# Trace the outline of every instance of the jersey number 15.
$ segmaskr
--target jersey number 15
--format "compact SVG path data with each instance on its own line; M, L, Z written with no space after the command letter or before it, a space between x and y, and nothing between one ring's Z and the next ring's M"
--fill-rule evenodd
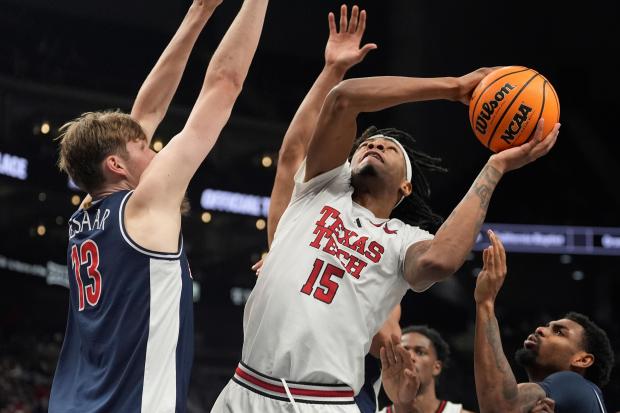
M71 259L77 285L78 295L78 310L81 311L85 309L85 298L87 303L92 306L96 306L100 298L102 289L102 278L98 269L99 263L99 252L97 244L93 240L88 240L81 244L78 252L78 245L73 245L71 252ZM84 286L81 276L81 266L87 266L86 271L89 278L92 282Z
M314 263L312 271L307 281L302 287L301 292L308 295L311 295L314 288L313 297L328 304L332 302L339 286L337 282L331 279L332 277L343 278L344 270L328 263L323 271L324 261L317 258ZM320 274L321 274L319 284L315 289L314 286Z

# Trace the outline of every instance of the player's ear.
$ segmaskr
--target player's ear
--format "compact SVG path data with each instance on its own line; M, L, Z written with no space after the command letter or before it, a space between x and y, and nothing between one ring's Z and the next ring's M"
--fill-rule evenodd
M115 154L107 156L102 162L102 167L105 175L107 175L106 172L111 174L118 175L125 177L127 176L126 166L123 159L119 156Z
M403 181L400 186L399 188L399 192L401 196L405 197L409 196L412 193L413 187L410 181Z
M441 373L443 368L443 364L442 361L438 360L437 360L433 363L433 367L432 372L433 377L438 377Z
M581 369L585 369L593 365L595 359L593 355L584 351L581 351L574 355L571 361L571 366Z

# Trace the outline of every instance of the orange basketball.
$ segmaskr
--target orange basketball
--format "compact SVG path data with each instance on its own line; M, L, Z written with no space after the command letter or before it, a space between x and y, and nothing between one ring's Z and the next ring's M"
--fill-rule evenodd
M508 148L520 145L530 140L533 136L539 119L544 118L544 126L543 137L547 136L559 120L560 109L558 96L550 82L543 76L535 70L519 66L508 66L496 70L487 75L474 90L469 107L470 122L474 132L479 141L494 152L499 152Z

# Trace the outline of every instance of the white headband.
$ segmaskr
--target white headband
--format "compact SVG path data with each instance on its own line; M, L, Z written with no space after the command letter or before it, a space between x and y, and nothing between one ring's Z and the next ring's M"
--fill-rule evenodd
M400 149L404 157L406 168L406 177L407 181L411 182L412 176L412 169L411 162L407 153L401 143L395 139L391 137L379 134L369 137L368 140L371 139L381 138L389 140L397 145Z

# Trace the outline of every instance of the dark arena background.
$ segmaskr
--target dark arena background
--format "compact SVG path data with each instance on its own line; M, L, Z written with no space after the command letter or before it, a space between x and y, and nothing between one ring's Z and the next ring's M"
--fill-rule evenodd
M506 353L511 356L534 327L574 310L587 314L607 331L620 360L620 185L617 79L616 66L619 9L615 2L592 1L582 4L460 1L432 2L366 0L357 3L368 11L368 27L364 40L379 45L348 77L380 75L430 76L461 75L483 66L520 65L536 69L551 81L560 97L562 129L556 146L547 157L505 176L492 199L486 226L496 229L507 245L509 274L496 306ZM188 1L111 0L104 2L68 0L0 0L0 412L47 412L47 399L66 324L68 301L66 257L67 220L85 194L73 188L56 166L58 126L84 112L114 107L128 112L138 89L190 6ZM294 112L321 69L327 32L327 12L339 10L337 1L271 1L258 51L228 126L189 187L192 210L182 224L194 280L195 356L188 406L189 412L208 412L241 357L243 306L256 280L250 267L266 250L265 216L275 173L279 145ZM361 117L360 126L396 127L412 132L425 152L442 157L450 173L431 175L432 206L445 217L457 204L491 153L476 140L468 122L466 107L458 103L441 101L413 104ZM454 360L442 378L438 394L477 412L473 372L474 288L485 242L482 238L456 276L422 294L408 293L403 302L402 324L425 323L440 331L451 346ZM206 65L242 1L224 0L202 33L166 119L155 134L154 144L165 145L182 127L200 87ZM609 413L620 411L620 371L616 368L604 393ZM526 380L523 370L515 366L518 379Z

